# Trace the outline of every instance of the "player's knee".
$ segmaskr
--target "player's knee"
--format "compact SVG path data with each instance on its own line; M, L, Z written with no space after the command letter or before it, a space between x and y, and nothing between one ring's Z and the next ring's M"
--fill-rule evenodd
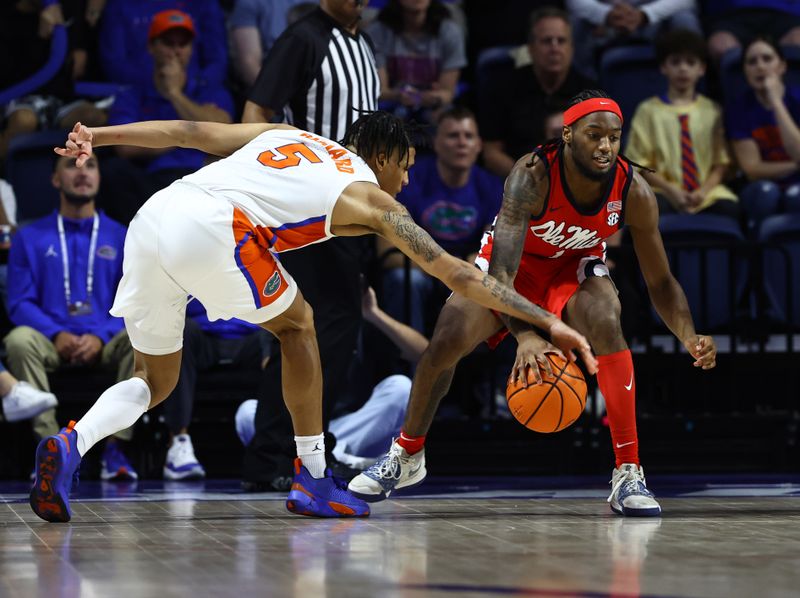
M622 336L621 319L620 321L621 307L619 300L615 298L614 300L610 300L597 307L592 313L588 323L589 329L589 340L594 344L612 341Z
M448 367L453 365L471 349L472 340L467 327L451 320L446 322L440 321L437 325L428 348L429 358L434 365L439 365L443 367Z

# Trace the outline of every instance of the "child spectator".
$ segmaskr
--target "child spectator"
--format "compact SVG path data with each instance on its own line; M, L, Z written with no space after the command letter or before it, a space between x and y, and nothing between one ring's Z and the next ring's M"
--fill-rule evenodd
M656 172L642 171L642 175L655 191L661 213L711 213L738 218L738 204L736 195L721 183L730 161L726 148L720 108L711 100L696 91L697 81L706 73L707 51L704 39L690 30L679 30L665 34L657 40L656 51L661 71L668 83L666 93L645 100L637 109L631 122L631 132L626 153L633 160Z

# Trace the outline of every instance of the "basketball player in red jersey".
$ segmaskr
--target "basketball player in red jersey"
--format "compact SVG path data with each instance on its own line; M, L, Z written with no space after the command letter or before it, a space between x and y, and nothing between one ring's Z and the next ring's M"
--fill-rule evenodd
M517 162L505 183L503 203L493 230L485 236L476 264L507 284L513 281L516 290L533 302L558 315L588 338L599 362L598 383L605 398L616 460L609 503L615 512L629 516L659 516L662 510L647 487L639 461L635 414L635 382L631 354L624 339L620 322L621 305L605 262L605 240L627 223L653 305L694 359L694 367L714 368L717 349L711 336L697 335L683 290L670 271L659 230L657 202L650 187L619 152L623 118L618 105L603 92L591 90L575 96L565 112L562 139L544 144ZM385 499L392 490L421 483L425 476L424 442L440 400L447 393L457 362L484 340L494 347L509 332L518 340L518 351L511 378L526 380L530 374L536 383L552 372L544 353L556 350L529 325L453 295L440 313L430 346L418 364L401 436L375 465L352 480L349 487L353 494L371 502Z

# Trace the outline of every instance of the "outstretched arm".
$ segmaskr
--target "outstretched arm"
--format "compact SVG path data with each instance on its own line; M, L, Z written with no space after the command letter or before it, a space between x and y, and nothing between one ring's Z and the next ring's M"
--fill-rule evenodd
M716 347L712 337L696 333L686 297L680 284L671 273L658 226L658 210L655 197L649 186L637 173L628 197L626 212L626 223L629 227L642 274L645 280L652 303L659 315L668 327L695 359L694 366L709 369L715 367Z
M473 266L448 254L420 227L413 220L406 209L387 194L371 184L357 184L357 188L353 185L341 196L334 211L332 226L337 234L362 234L371 231L384 237L417 264L427 273L439 279L454 291L488 308L514 316L550 332L554 344L567 355L574 357L572 351L577 349L591 373L596 373L596 363L586 339L549 312L538 307L520 295L510 287L499 283L496 279ZM364 190L367 197L354 192Z
M180 147L197 149L213 155L226 157L243 146L259 134L272 129L290 129L295 128L287 125L259 123L251 124L231 124L173 120L175 121L148 121L103 127L87 127L78 122L69 134L64 148L54 148L59 155L75 157L77 166L82 166L92 153L92 148L113 145L129 145L148 148Z

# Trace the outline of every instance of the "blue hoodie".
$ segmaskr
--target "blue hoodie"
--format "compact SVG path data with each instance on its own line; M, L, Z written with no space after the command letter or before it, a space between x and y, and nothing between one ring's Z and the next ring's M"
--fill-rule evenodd
M91 301L91 314L69 315L65 297L63 264L57 222L57 211L22 228L13 237L8 262L8 310L10 319L15 325L32 327L52 340L62 330L78 335L92 333L106 343L123 328L123 320L109 314L122 273L123 252L126 228L99 211L99 226L94 265L94 280ZM93 223L93 218L75 220L63 218L69 262L72 302L87 301L86 286L89 248Z

